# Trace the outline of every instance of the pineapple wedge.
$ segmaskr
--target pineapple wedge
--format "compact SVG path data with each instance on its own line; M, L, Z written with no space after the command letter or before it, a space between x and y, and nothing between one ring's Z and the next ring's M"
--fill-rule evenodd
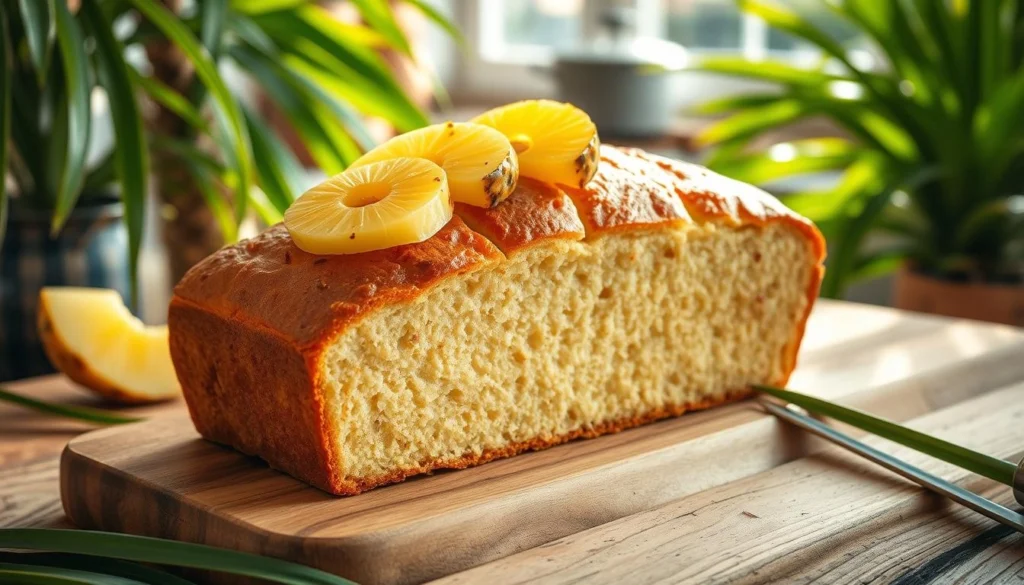
M64 287L47 287L40 292L38 327L48 357L55 366L74 381L109 399L123 403L148 403L180 396L180 387L171 361L167 326L146 326L131 314L116 290Z
M512 144L519 158L520 173L524 176L547 182L582 188L592 179L597 170L600 143L595 125L586 113L570 104L547 100L525 100L490 110L474 118L471 122L495 128L506 136Z
M304 251L315 254L348 254L364 252L424 241L432 236L451 220L453 211L446 174L439 166L423 158L395 158L363 166L352 167L305 192L289 207L284 216L284 223L296 245Z
M476 124L447 122L419 129L397 136L368 152L353 163L352 168L399 157L412 157L428 159L444 169L447 176L452 200L480 207L493 207L505 199L514 191L519 174L518 158L508 139L501 133L492 128Z

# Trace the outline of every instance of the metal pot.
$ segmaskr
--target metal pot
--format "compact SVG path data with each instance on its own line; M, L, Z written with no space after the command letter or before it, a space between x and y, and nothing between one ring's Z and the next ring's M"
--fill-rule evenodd
M0 382L54 372L44 353L37 333L36 320L39 291L43 286L79 286L112 288L118 290L127 302L129 290L127 231L122 221L123 207L119 201L109 200L81 202L74 208L62 231L55 238L49 235L51 212L29 209L13 203L0 255Z
M659 136L666 132L673 118L673 103L670 84L673 72L680 70L686 65L687 55L682 46L662 39L633 37L625 34L629 19L622 11L611 11L602 16L602 23L608 34L584 49L558 54L554 67L560 100L572 103L587 112L598 127L603 138L631 138Z

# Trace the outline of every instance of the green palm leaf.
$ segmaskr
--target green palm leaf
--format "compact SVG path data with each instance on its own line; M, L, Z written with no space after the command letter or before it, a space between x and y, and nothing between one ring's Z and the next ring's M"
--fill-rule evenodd
M133 68L129 68L132 84L141 89L152 99L175 114L197 130L206 130L208 125L199 112L187 99L159 80L154 77L143 75Z
M99 70L101 83L105 87L108 97L115 138L114 157L121 188L121 197L125 212L124 220L127 228L129 245L129 269L132 306L137 306L138 296L138 264L145 218L146 190L149 164L142 122L135 99L129 67L122 57L123 49L113 35L110 27L99 7L93 1L85 1L80 9L96 43L96 60Z
M230 146L225 153L234 167L237 183L237 196L235 197L236 221L244 217L252 173L252 157L245 125L238 105L230 93L208 51L200 44L192 33L174 14L151 0L128 0L137 9L180 48L194 66L197 77L210 92L215 104L215 116L222 131L227 135Z
M0 584L7 583L18 585L147 585L139 581L115 576L56 567L37 566L7 563L0 563Z
M1016 469L1015 465L1006 461L977 452L858 410L800 393L764 385L754 385L755 389L818 414L825 415L865 431L909 447L1011 487Z
M761 133L793 122L811 114L812 110L808 104L793 100L780 99L765 105L746 108L728 117L713 123L698 134L696 138L696 144L703 146L741 139L748 139Z
M136 563L107 558L103 558L81 555L42 553L6 553L0 552L0 561L15 564L29 565L37 567L51 567L106 574L111 576L132 579L151 585L195 585L192 582L161 570L152 568Z
M256 160L260 187L277 210L282 213L290 206L302 184L302 173L298 163L288 148L277 139L272 129L268 127L256 116L247 110L243 110L245 114Z
M777 144L765 152L738 156L714 166L714 170L730 177L756 185L770 182L784 177L846 168L861 156L862 148L846 140L835 138L815 138Z
M47 77L53 39L55 31L54 8L54 0L19 0L20 10L30 56L35 68L39 87L43 86Z
M343 170L358 154L358 149L353 153L348 145L337 140L337 135L331 133L313 111L318 105L298 90L295 84L290 83L288 72L268 56L262 55L250 47L240 46L231 47L229 54L243 69L253 77L287 117L296 130L303 138L317 164L328 174L334 174Z
M84 421L92 423L105 424L122 424L136 422L143 419L124 416L116 413L92 408L71 406L41 401L17 394L4 389L0 387L0 401L7 402L36 411Z
M348 27L340 23L321 8L314 6L304 6L294 11L266 14L254 17L254 21L269 35L284 54L281 62L294 71L305 75L330 93L355 105L364 112L383 117L403 132L428 124L426 116L410 101L380 58L371 48L352 41L347 32Z
M391 6L387 0L351 0L357 8L364 21L388 40L389 44L407 56L412 56L411 48L404 33L400 28L394 16Z
M67 139L57 146L63 148L63 156L60 160L59 181L56 194L56 204L50 232L55 234L62 228L78 198L84 175L91 119L90 104L91 85L89 79L83 36L80 28L64 2L54 2L57 37L63 63L64 83L67 94L65 111L60 112L59 116L66 116Z
M125 560L222 572L261 579L277 583L296 585L353 585L351 581L311 568L272 558L218 548L175 541L105 532L50 529L0 529L0 548L9 548L91 555Z

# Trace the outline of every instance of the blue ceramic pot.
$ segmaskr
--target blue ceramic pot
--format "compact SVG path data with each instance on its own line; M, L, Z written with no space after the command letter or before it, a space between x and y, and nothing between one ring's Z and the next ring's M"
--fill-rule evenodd
M56 238L49 237L50 212L20 208L12 204L6 234L0 254L0 382L54 372L42 349L37 332L36 321L39 290L45 286L74 286L114 288L127 300L129 292L127 233L122 221L123 209L121 203L110 199L97 202L82 202L73 211L65 227Z

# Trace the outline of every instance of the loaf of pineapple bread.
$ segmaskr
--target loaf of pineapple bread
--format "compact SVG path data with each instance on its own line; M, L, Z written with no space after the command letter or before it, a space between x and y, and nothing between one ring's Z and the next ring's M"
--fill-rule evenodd
M171 353L194 424L203 437L260 457L274 467L333 494L353 494L439 468L461 468L582 437L591 437L742 398L752 383L784 384L794 367L805 323L821 281L824 243L816 228L763 192L696 166L604 145L597 176L585 188L556 187L523 178L510 198L491 209L456 204L454 219L432 237L420 243L352 255L319 256L300 251L282 225L212 255L190 271L176 288L169 315Z

